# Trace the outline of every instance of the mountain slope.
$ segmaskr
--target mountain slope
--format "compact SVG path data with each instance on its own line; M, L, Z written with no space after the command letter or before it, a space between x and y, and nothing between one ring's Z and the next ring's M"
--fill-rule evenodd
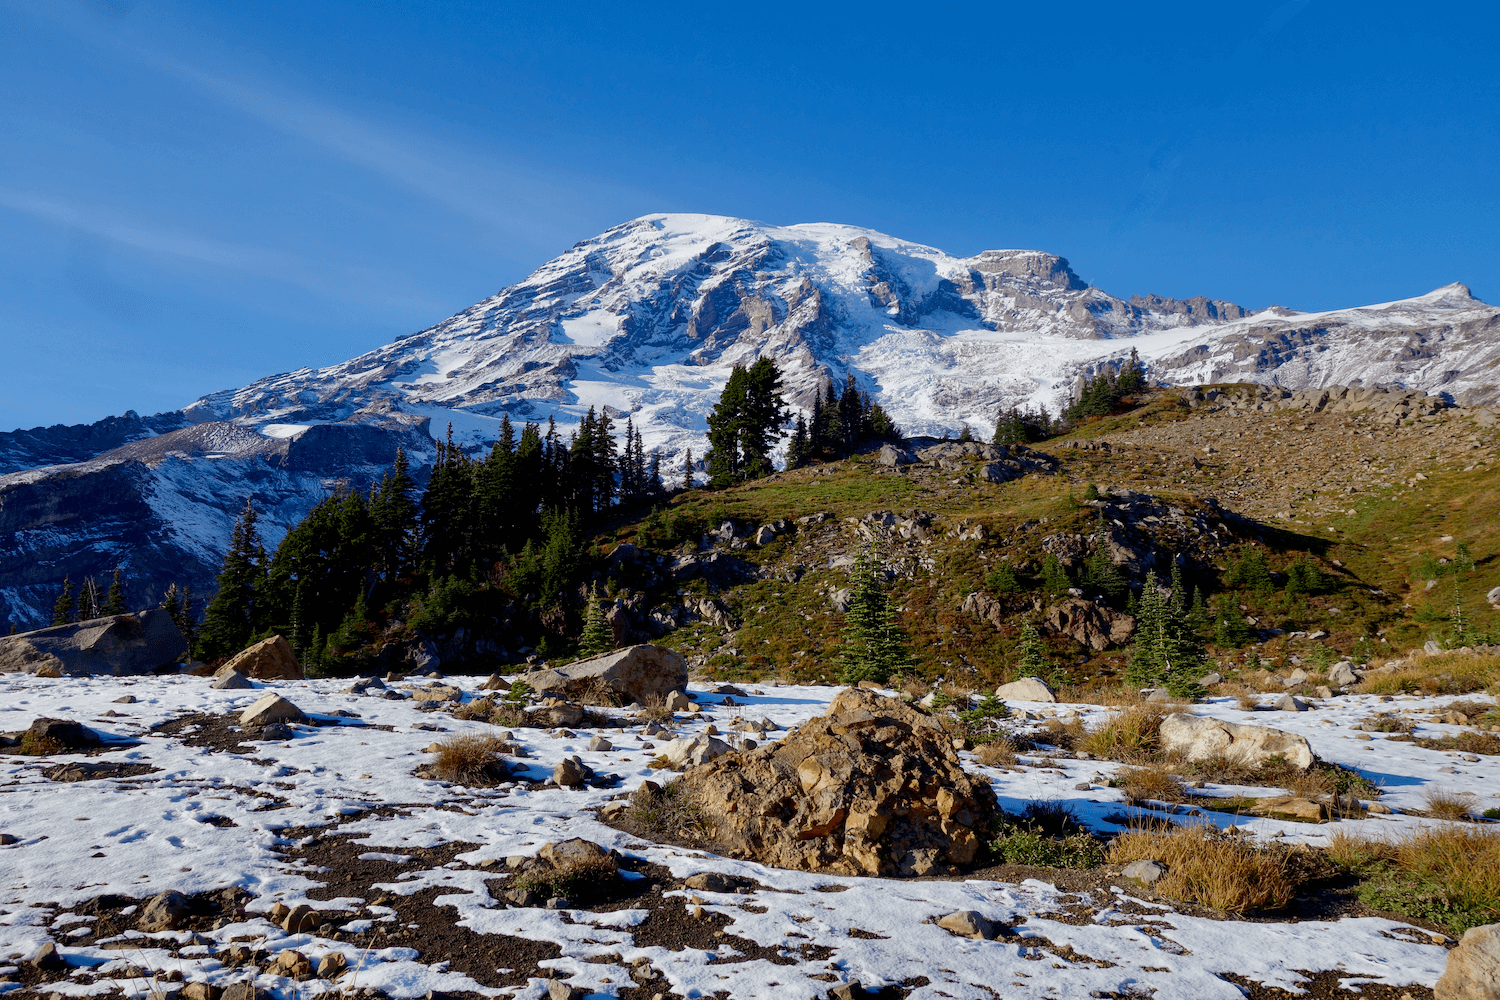
M420 467L450 422L459 441L474 448L493 440L501 417L572 425L591 405L634 420L649 447L675 459L689 446L701 457L707 416L732 366L769 354L782 366L790 399L805 407L825 380L852 376L911 434L943 434L965 423L984 431L1003 406L1063 406L1078 381L1138 349L1154 380L1170 383L1258 381L1295 388L1333 384L1393 384L1485 403L1498 397L1492 366L1500 362L1500 313L1455 284L1415 299L1313 315L1274 308L1255 313L1210 299L1117 298L1082 282L1063 258L1033 250L995 250L964 258L857 227L821 223L779 227L717 216L655 215L633 220L575 246L522 281L434 326L332 367L289 372L205 397L176 412L0 435L0 617L34 625L45 616L63 574L104 576L121 564L136 596L155 595L173 578L206 588L234 515L250 497L264 513L268 545L339 481L367 485L402 443ZM125 480L140 516L104 516L88 502L92 490L110 495Z

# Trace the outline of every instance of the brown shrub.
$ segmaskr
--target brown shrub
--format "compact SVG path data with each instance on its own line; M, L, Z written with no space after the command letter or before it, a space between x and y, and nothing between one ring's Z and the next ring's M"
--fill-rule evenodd
M1174 803L1182 801L1186 795L1181 781L1175 774L1156 766L1121 768L1116 780L1132 804L1141 805L1150 800Z
M518 704L507 702L502 702L494 705L488 720L493 725L506 728L520 728L533 725L529 718L529 714Z
M455 719L466 721L475 720L488 720L496 710L496 705L491 696L486 696L463 704L454 709L451 713Z
M452 737L438 743L431 766L434 774L441 780L466 785L492 785L507 777L501 754L510 746L490 735L469 734Z
M1478 802L1477 796L1470 792L1453 790L1433 787L1427 790L1424 797L1427 805L1427 811L1434 817L1449 820L1466 820L1473 814Z
M1168 872L1155 886L1166 895L1234 914L1282 909L1290 900L1296 887L1283 853L1254 846L1241 837L1202 825L1166 831L1134 831L1117 837L1107 852L1110 864L1121 864L1136 860L1155 860L1167 866Z
M582 693L578 699L581 704L610 707L619 707L623 704L620 695L612 686L602 679L596 678Z
M1016 747L1010 739L1001 737L982 744L975 749L974 754L976 761L984 766L997 767L1014 767L1017 763Z
M1081 742L1081 749L1099 757L1129 762L1153 760L1158 752L1160 724L1166 713L1154 705L1138 705L1126 708L1109 716L1100 728L1087 732Z

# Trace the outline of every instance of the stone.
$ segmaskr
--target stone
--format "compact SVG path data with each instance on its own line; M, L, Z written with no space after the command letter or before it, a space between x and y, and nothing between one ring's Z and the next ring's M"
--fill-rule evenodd
M1123 868L1122 875L1147 885L1153 884L1168 873L1167 866L1157 861L1141 859L1131 862Z
M1198 683L1202 687L1207 688L1216 686L1224 682L1222 675L1216 672L1211 672L1201 677Z
M128 695L128 694L113 700L113 703L118 704L132 704L137 703L138 699L133 695Z
M226 987L220 1000L270 1000L270 994L256 987L253 982L238 982Z
M214 689L249 689L255 687L247 678L235 671L217 674L209 686Z
M582 765L571 759L564 759L555 768L553 774L553 781L558 785L564 787L574 787L581 786L586 780L588 776L588 770Z
M774 525L768 524L760 526L753 536L753 541L756 546L764 546L769 544L775 540L778 536L779 532Z
M48 941L29 959L29 963L37 970L46 972L59 971L67 967L67 963L53 942Z
M1305 822L1322 822L1328 818L1327 808L1322 804L1303 797L1295 796L1280 796L1257 800L1250 810L1256 815L1289 818Z
M191 917L191 904L187 897L176 891L165 891L151 898L143 908L136 925L140 930L150 933L181 929Z
M547 991L548 1000L578 1000L585 995L584 991L570 985L559 979L548 980Z
M292 703L274 692L268 692L240 714L240 725L249 728L257 728L278 722L307 722L307 716Z
M571 838L560 842L551 842L543 845L539 850L537 856L559 869L568 868L584 868L617 870L617 865L612 855L599 844L579 838Z
M733 893L740 885L736 880L717 872L701 872L688 877L684 883L687 888L703 891L726 893Z
M1423 652L1428 656L1440 655L1443 651L1440 645L1435 640L1428 640L1423 647Z
M1299 667L1281 681L1284 687L1290 687L1307 682L1310 676L1305 670Z
M1335 662L1329 671L1328 678L1330 685L1337 687L1350 687L1360 682L1361 678L1354 668L1352 662L1345 660Z
M781 741L689 768L679 780L681 792L696 801L707 822L706 837L727 854L779 867L850 875L919 874L971 862L998 807L990 781L967 775L947 733L936 718L895 698L851 687L839 693L825 713L788 733Z
M462 700L462 691L456 687L438 684L434 684L426 687L413 689L413 701L435 703L458 702Z
M693 702L684 691L673 691L666 696L664 702L665 707L672 712L678 712L689 711L695 707Z
M188 652L186 640L166 609L151 610L88 620L0 638L0 672L39 672L44 668L60 676L149 674L161 668L175 666Z
M192 982L186 984L179 993L182 1000L221 1000L223 990L219 987L206 982Z
M42 743L51 743L59 745L65 749L75 749L98 746L102 742L96 733L79 723L67 720L40 718L34 721L27 731L27 735L33 740Z
M341 952L331 952L318 959L316 965L317 976L324 979L334 979L348 969L348 958Z
M1080 644L1099 651L1128 642L1135 630L1136 624L1134 617L1113 610L1106 605L1078 597L1071 597L1048 609L1042 623L1052 631L1067 636Z
M1267 727L1240 725L1183 713L1171 713L1163 719L1160 728L1160 746L1168 756L1178 756L1189 761L1206 760L1221 757L1250 768L1256 768L1278 755L1292 766L1304 771L1312 767L1316 759L1308 742L1304 737Z
M602 736L597 735L592 737L588 745L588 749L592 752L603 752L613 750L613 745L609 740Z
M909 452L892 444L886 443L880 448L876 455L876 461L878 465L888 468L895 468L915 463L915 459Z
M304 679L305 675L290 644L280 635L274 635L249 647L234 655L215 671L216 678L232 671L245 677L260 680L281 680Z
M575 697L588 693L598 685L607 685L623 702L636 701L645 705L685 689L688 681L688 662L677 652L651 644L639 644L555 668L534 672L527 676L527 683L540 694Z
M961 910L941 916L936 922L939 927L955 935L976 939L993 940L998 936L993 922L974 910Z
M685 737L674 740L662 747L660 756L665 758L674 769L701 764L733 751L733 747L728 743L705 733L691 737Z
M282 929L293 934L302 933L316 927L322 922L318 912L306 904L298 904L290 909L281 922Z
M1159 688L1157 689L1151 689L1145 695L1147 702L1161 704L1168 704L1191 700L1186 698L1179 698L1175 696L1166 688Z
M1274 703L1274 709L1278 711L1299 712L1307 711L1307 704L1301 700L1290 694L1285 694Z
M1008 703L1013 701L1055 703L1056 699L1055 692L1043 679L1034 676L1019 679L1010 683L999 686L995 692L995 697Z
M1500 585L1488 591L1486 595L1486 601L1493 605L1500 604Z
M1471 928L1464 933L1457 947L1448 953L1445 970L1434 987L1434 1000L1500 1000L1500 924L1489 924Z
M530 725L555 728L579 725L583 721L584 711L582 707L568 702L551 699L535 711L529 713Z
M313 971L312 964L308 957L296 950L289 949L281 952L272 967L275 973L280 975L298 980L304 980L312 977Z
M19 838L12 834L4 833L0 833L0 846L11 846L19 843Z
M293 731L285 723L274 722L261 727L258 734L258 739L265 742L289 740L294 736Z
M491 691L508 691L512 684L499 674L491 674L487 680L480 686L480 690Z

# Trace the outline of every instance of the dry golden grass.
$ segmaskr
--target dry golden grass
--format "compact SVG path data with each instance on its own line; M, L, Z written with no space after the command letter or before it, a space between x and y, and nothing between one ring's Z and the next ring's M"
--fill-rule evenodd
M1103 684L1063 685L1057 692L1058 701L1073 704L1093 704L1109 707L1123 707L1145 704L1145 699L1138 687L1116 683Z
M463 704L453 710L452 714L455 719L467 721L477 719L486 721L495 713L496 705L491 696L486 696Z
M1242 711L1249 712L1253 712L1258 710L1260 706L1259 700L1255 695L1245 694L1237 697L1237 705Z
M1467 819L1474 813L1478 802L1477 796L1470 792L1433 787L1427 790L1424 797L1427 805L1427 811L1436 818L1457 821Z
M1109 848L1107 860L1114 865L1137 860L1155 860L1167 866L1169 872L1154 886L1165 895L1232 913L1278 910L1291 900L1295 887L1283 853L1249 845L1244 838L1220 832L1210 827L1196 826L1164 831L1136 831L1119 836Z
M439 779L463 785L490 785L504 779L506 774L501 755L509 747L506 743L488 735L471 734L452 737L438 743L432 765L433 772Z
M619 693L610 685L602 679L595 679L583 692L578 700L582 704L609 707L620 707L622 703Z
M982 765L993 767L1014 767L1017 762L1016 746L1007 738L998 738L975 748L974 754L976 761Z
M1175 803L1182 801L1185 795L1185 790L1178 776L1158 766L1123 768L1117 775L1117 781L1132 804L1139 805L1151 800Z
M1166 713L1156 706L1143 704L1129 707L1111 714L1099 728L1088 732L1080 742L1079 748L1099 757L1124 761L1148 761L1158 752L1160 724Z
M1489 655L1473 656L1454 654L1441 654L1433 656L1418 656L1410 661L1411 665L1388 674L1368 676L1357 688L1361 693L1392 694L1405 691L1432 694L1464 694L1486 690L1500 684L1500 656Z
M1280 784L1289 794L1315 800L1331 795L1336 791L1333 783L1325 773L1316 769L1304 772L1289 768L1286 774L1282 775Z
M1414 831L1393 842L1375 841L1341 830L1334 831L1326 850L1330 861L1365 878L1357 891L1362 901L1376 908L1431 920L1457 935L1472 926L1500 921L1500 831L1485 826L1448 824Z

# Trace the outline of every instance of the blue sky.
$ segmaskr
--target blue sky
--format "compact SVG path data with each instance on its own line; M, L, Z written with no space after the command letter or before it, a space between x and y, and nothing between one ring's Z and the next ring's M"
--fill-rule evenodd
M784 223L831 221L862 225L964 254L1003 246L1062 253L1085 279L1114 294L1210 295L1254 307L1330 308L1416 295L1457 279L1496 302L1500 108L1493 7L1330 3L977 5L349 3L32 2L0 1L0 429L165 410L270 373L339 361L435 322L512 282L578 240L650 211L709 212Z

